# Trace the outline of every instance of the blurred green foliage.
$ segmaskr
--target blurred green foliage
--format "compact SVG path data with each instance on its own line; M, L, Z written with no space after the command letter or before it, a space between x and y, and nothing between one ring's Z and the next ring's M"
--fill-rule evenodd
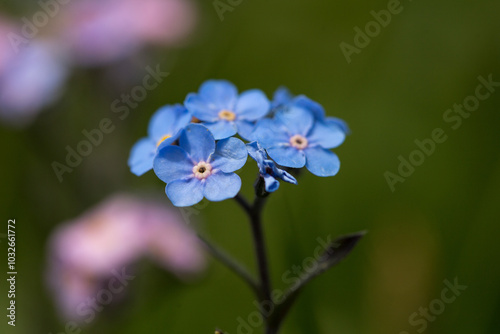
M455 131L442 118L445 111L474 93L479 75L500 80L500 2L491 0L465 1L402 1L403 10L348 64L339 47L340 42L353 43L355 25L361 27L373 19L369 11L387 8L388 1L244 0L220 21L211 1L200 1L200 23L191 43L186 48L157 52L153 57L134 60L140 69L158 63L172 74L122 121L110 109L111 102L134 86L111 87L103 70L78 70L72 75L63 98L24 130L1 128L2 180L0 189L2 234L8 218L16 218L18 267L17 326L13 331L2 318L1 332L34 333L63 333L65 324L58 319L44 283L46 239L58 224L74 217L114 192L155 192L162 196L164 185L151 173L138 179L128 171L126 162L131 145L145 134L150 115L162 104L181 102L207 78L225 78L235 83L240 89L261 88L270 96L280 84L322 103L329 115L346 119L353 133L337 151L342 163L340 174L332 178L319 178L305 172L296 186L285 184L270 199L265 212L265 229L275 288L285 288L281 275L313 254L318 239L366 229L370 231L344 263L313 281L298 301L285 324L282 333L416 333L419 326L410 326L409 316L440 296L444 280L455 279L469 287L427 326L426 333L498 333L500 328L500 269L498 265L500 192L499 127L500 90L493 94ZM214 260L204 277L189 285L180 285L166 273L143 263L141 273L133 283L128 301L117 308L108 308L83 333L213 333L216 327L237 334L238 317L245 319L256 310L250 289ZM195 217L199 228L254 270L249 225L234 201L210 204ZM81 130L95 128L103 117L110 117L117 126L82 164L59 183L52 169L52 161L64 162L66 145L74 146L83 138ZM428 138L434 128L443 128L448 138L392 193L383 174L387 171L397 173L399 154L406 158L417 148L413 140ZM250 162L241 173L244 192L249 196L257 168ZM2 301L6 300L7 285L3 279L0 288ZM20 15L18 5L11 12ZM2 239L2 255L7 253Z

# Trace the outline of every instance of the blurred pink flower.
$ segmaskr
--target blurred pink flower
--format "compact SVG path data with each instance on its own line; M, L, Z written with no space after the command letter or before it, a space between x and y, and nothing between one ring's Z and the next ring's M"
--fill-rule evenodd
M76 219L66 223L56 230L49 241L49 266L47 274L48 285L55 295L56 301L63 316L76 321L80 320L78 310L88 298L95 297L101 285L126 267L143 257L149 257L181 279L187 279L204 269L205 261L197 237L183 222L179 214L172 209L161 205L140 200L130 196L120 195L107 200L96 208Z
M62 87L68 74L68 69L64 62L64 57L61 51L60 46L53 42L41 40L35 40L12 56L7 56L3 65L0 64L0 117L5 122L16 125L21 125L30 121L41 108L48 105L58 98L61 92ZM13 52L10 47L8 52Z
M148 43L169 45L176 44L185 39L194 27L196 15L195 8L190 0L81 0L68 5L59 24L59 33L66 44L73 60L84 65L98 65L123 58L137 51Z
M196 8L191 0L80 0L61 5L59 14L51 19L47 27L40 28L40 33L32 38L23 37L20 25L14 25L8 20L0 17L0 121L12 125L24 125L29 123L39 111L59 98L71 66L95 66L104 65L133 55L149 44L172 46L182 43L194 28L196 19ZM17 36L19 45L11 45L9 34Z

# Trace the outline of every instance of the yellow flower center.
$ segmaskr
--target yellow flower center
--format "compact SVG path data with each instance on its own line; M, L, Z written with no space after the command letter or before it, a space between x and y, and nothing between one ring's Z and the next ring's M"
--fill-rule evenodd
M210 165L212 164L202 161L195 165L192 170L194 175L197 179L202 180L206 178L211 175L212 171L212 166Z
M236 116L234 112L227 110L223 110L218 113L219 118L222 119L229 121L234 121L236 118Z
M305 149L308 145L308 140L303 136L299 135L295 135L290 138L290 145L300 150Z
M162 142L171 137L173 136L169 134L166 135L162 136L158 141L156 145L157 148Z

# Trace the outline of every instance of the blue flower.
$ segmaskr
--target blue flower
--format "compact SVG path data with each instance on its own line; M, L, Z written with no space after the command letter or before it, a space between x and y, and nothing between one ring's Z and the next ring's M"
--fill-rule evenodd
M296 179L292 175L285 171L277 167L275 163L271 160L267 158L266 151L260 146L258 142L255 141L246 145L249 155L257 162L259 169L260 176L264 179L266 192L270 193L276 191L279 187L279 183L277 179L280 179L288 183L297 184Z
M285 109L293 105L301 107L308 110L313 113L316 120L329 124L333 126L338 126L345 134L349 134L350 130L346 122L341 119L334 117L327 117L325 114L324 108L318 103L312 100L304 95L293 96L287 88L283 87L279 87L275 92L273 98L272 104L272 109L276 110Z
M340 166L340 162L337 156L327 149L339 146L345 140L345 133L337 126L316 120L312 112L292 104L287 109L279 110L273 119L264 119L259 122L252 136L265 148L269 156L279 165L294 168L301 168L305 166L310 172L318 176L334 176L338 171Z
M192 112L195 117L204 122L203 124L211 131L216 140L230 137L237 133L244 138L247 138L253 130L255 121L265 116L270 111L270 102L262 91L256 89L245 91L239 95L236 87L230 82L223 80L209 80L202 84L198 93L191 93L186 97L185 104L186 108Z
M234 138L229 138L215 142L214 137L205 126L198 124L190 124L180 133L179 146L170 145L161 147L154 160L154 171L159 178L166 183L166 194L175 206L181 207L193 205L201 201L204 197L211 201L221 201L236 196L241 187L241 179L233 172L239 169L245 164L247 157L247 151L245 145L241 140Z
M153 159L158 149L164 146L172 144L179 136L181 131L190 121L192 117L191 113L181 105L177 104L172 106L167 105L159 109L152 117L149 123L148 132L148 136L139 140L132 148L128 162L131 172L139 176L145 173L153 168Z

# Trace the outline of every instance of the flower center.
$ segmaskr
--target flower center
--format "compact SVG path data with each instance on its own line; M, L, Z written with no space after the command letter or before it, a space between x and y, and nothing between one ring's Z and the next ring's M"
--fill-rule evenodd
M219 118L222 119L229 121L234 121L236 118L236 116L234 112L227 110L221 110L218 114Z
M202 161L195 165L192 170L194 175L197 179L202 180L206 178L211 175L212 171L212 166L210 165L212 164Z
M301 150L307 147L308 145L308 140L303 136L299 135L295 135L290 138L290 144L294 147Z
M162 136L158 141L156 145L157 148L162 142L171 137L173 136L169 134L166 135Z

